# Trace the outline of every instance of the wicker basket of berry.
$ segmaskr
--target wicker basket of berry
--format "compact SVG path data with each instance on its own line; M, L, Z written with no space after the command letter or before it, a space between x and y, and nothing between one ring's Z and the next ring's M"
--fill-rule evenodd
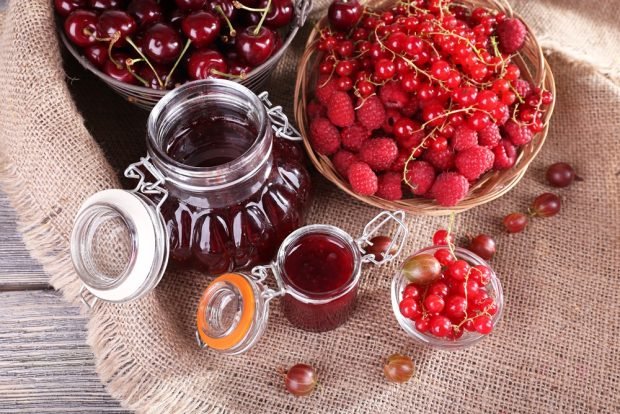
M119 0L54 0L61 27L60 37L67 49L82 65L131 102L150 110L167 91L187 81L209 78L223 78L235 80L256 92L260 92L273 69L305 22L311 6L311 0L180 0L161 2L154 0L132 0L128 2Z
M431 215L443 215L467 210L500 197L516 185L540 150L546 138L554 105L555 87L552 73L533 34L504 0L416 0L408 2L383 1L334 0L324 18L317 23L309 38L298 71L295 100L295 114L309 157L320 173L353 197L379 208Z

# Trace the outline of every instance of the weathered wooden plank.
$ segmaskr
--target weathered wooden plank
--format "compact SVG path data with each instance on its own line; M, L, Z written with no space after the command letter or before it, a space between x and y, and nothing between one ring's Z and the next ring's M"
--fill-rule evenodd
M49 291L24 291L0 292L0 413L51 412L124 412L117 401L113 400L106 392L94 370L93 356L85 341L86 335L85 318L79 314L78 309L65 303L57 292Z
M19 233L16 228L16 215L4 193L0 191L0 291L5 290L42 289L48 288L48 277L45 273L42 268L30 255L26 249Z

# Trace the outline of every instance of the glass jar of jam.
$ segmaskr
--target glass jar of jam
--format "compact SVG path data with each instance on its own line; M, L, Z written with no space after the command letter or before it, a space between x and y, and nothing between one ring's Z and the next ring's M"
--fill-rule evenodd
M304 224L304 216L310 200L310 177L304 166L301 149L293 141L301 139L298 132L290 126L280 107L273 107L265 92L258 96L237 82L210 79L185 84L168 93L154 108L149 116L147 130L147 157L127 167L125 177L138 179L138 184L133 191L107 190L94 195L85 202L77 216L72 237L72 256L74 264L87 289L99 297L114 301L132 300L151 289L161 277L168 263L197 270L207 274L219 274L271 262L284 238ZM126 264L100 266L107 256L101 249L118 250L112 243L122 243ZM126 236L122 240L112 234L121 232ZM121 261L117 255L107 261ZM129 287L137 290L127 293Z
M197 339L200 345L226 354L238 354L246 351L256 343L264 331L267 323L270 300L280 297L282 312L293 325L306 331L321 332L335 329L347 321L354 309L363 263L381 264L392 260L399 254L407 235L403 212L390 213L382 212L367 224L361 237L356 239L341 229L330 225L309 225L301 228L289 235L280 247L276 260L269 265L254 267L251 273L229 273L219 276L207 287L200 300L197 312ZM365 254L370 239L387 226L396 225L390 245L385 249L386 253L377 260L374 254ZM272 288L267 283L268 274L273 274L276 288Z

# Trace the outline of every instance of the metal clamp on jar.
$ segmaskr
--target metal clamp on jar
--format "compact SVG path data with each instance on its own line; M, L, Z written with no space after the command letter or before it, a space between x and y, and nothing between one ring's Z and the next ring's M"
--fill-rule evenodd
M304 223L305 211L309 202L310 178L304 166L301 149L293 142L301 139L279 107L271 104L266 93L256 95L242 85L231 81L212 79L188 83L170 92L155 106L148 119L147 156L126 169L125 176L139 181L132 191L112 189L93 194L82 206L76 218L71 241L71 252L74 266L83 283L82 297L88 291L96 297L111 302L125 302L142 296L158 284L170 260L177 266L192 268L208 274L217 274L270 262L284 239Z
M404 220L404 213L400 211L394 213L382 212L366 225L361 236L356 239L338 227L320 224L302 227L289 235L280 247L276 260L269 265L254 267L251 273L227 273L218 277L207 287L200 300L197 312L197 341L201 347L208 347L225 354L237 354L245 352L259 340L267 325L270 300L279 297L283 313L293 325L308 331L320 332L334 329L346 322L353 311L357 296L363 263L383 264L392 260L400 253L408 233ZM390 225L395 225L391 242L380 257L365 253L373 237ZM269 287L265 282L270 273L276 283L276 289Z

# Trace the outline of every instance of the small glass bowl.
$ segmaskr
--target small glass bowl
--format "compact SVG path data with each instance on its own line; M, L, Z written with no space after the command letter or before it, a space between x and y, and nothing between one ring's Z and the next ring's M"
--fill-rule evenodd
M427 334L419 332L415 327L415 322L402 315L399 308L399 304L403 298L402 295L404 288L410 283L406 278L403 273L399 270L393 278L391 288L392 307L397 320L404 331L417 342L426 346L437 349L446 350L458 350L466 348L478 342L487 336L474 332L465 331L461 337L455 340L437 337ZM489 297L493 298L497 306L497 310L496 314L492 316L494 330L502 317L504 301L501 284L496 274L491 266L484 260L472 252L466 249L457 247L455 253L458 259L463 259L473 266L478 265L483 265L488 267L491 271L491 278L490 282L486 287ZM416 252L413 256L425 253L433 255L438 250L447 248L444 246L432 246Z

